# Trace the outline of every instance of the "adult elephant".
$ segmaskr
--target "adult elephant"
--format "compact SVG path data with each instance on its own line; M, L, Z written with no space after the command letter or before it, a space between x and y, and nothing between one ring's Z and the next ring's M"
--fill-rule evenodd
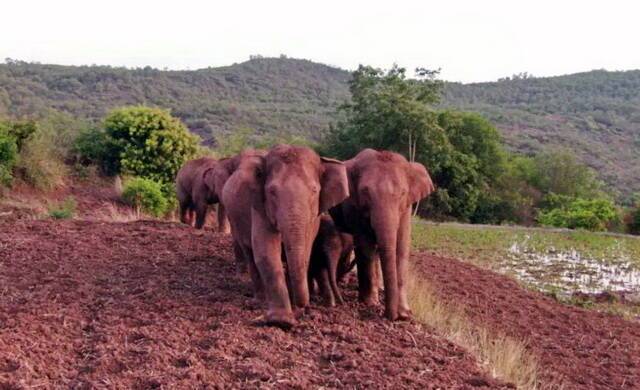
M359 288L359 300L374 306L378 300L378 284L376 280L377 256L381 260L385 297L385 316L391 320L410 318L411 314L407 296L407 272L411 233L411 205L426 197L435 189L426 168L422 164L409 162L401 155L393 152L365 149L352 159L344 162L348 172L350 197L329 211L339 228L354 235Z
M184 164L176 176L176 193L179 204L181 222L191 225L194 223L194 213L195 215L195 228L200 229L204 226L209 205L219 203L219 196L225 179L226 168L229 162L225 160L217 160L212 158L205 157L197 159L191 160ZM229 228L224 208L219 204L217 214L218 229L223 232L228 232Z
M226 211L229 220L231 233L233 239L236 262L241 270L248 269L253 283L254 296L259 299L264 299L263 285L254 261L251 239L251 228L252 224L251 205L253 197L252 191L256 185L256 174L262 170L263 162L266 151L249 149L232 158L228 166L231 173L224 185L220 200Z
M247 165L247 171L243 171L247 188L243 196L231 191L236 178L230 178L223 197L225 204L230 208L251 207L251 253L264 293L268 309L264 319L267 324L288 327L295 325L293 309L306 307L309 302L307 275L311 248L318 231L320 214L344 200L348 195L348 183L345 166L339 161L321 158L310 148L279 144ZM286 260L288 283L286 279L282 261L283 247ZM248 204L246 196L251 196Z

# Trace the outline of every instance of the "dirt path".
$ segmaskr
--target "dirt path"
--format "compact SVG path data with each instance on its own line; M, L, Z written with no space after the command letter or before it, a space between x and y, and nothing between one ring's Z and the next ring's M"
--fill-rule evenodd
M124 224L72 221L16 221L0 223L0 390L40 386L44 388L253 388L257 387L286 388L444 388L501 387L479 371L477 364L465 351L411 323L387 323L378 313L356 306L354 285L346 288L347 306L332 310L314 306L300 326L289 332L257 326L255 321L263 312L251 298L248 280L235 274L229 239L210 231L200 232L172 223L142 222Z
M445 301L461 305L472 320L522 340L528 340L529 349L538 355L545 372L542 378L546 384L561 383L571 389L640 389L640 324L626 321L615 316L563 305L539 293L531 292L520 288L516 282L506 277L456 260L418 254L412 257L417 267L431 283Z

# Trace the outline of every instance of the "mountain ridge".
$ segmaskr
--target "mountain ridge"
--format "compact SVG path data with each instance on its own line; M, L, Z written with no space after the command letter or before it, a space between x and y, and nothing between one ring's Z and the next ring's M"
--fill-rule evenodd
M242 127L252 127L259 133L277 133L283 135L300 135L317 141L335 118L337 106L349 99L348 82L351 73L339 68L301 59L255 57L248 61L221 67L212 67L195 70L160 70L148 67L132 69L122 67L49 65L13 61L0 65L0 116L31 117L53 109L98 122L110 108L132 104L145 104L169 108L208 144L214 144L216 135L230 132ZM620 71L595 70L562 76L529 77L525 74L492 82L468 83L445 82L441 107L475 111L487 117L499 128L509 149L530 154L552 146L571 149L617 191L627 196L640 190L640 70Z

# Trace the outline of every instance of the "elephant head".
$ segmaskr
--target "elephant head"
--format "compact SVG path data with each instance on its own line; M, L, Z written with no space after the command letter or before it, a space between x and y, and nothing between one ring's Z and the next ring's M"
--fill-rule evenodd
M271 149L263 159L263 165L257 170L252 202L252 242L256 263L263 279L269 310L267 314L267 322L288 326L293 324L292 307L306 307L309 302L309 294L307 282L307 271L312 245L318 230L320 214L344 200L348 195L348 181L345 167L340 161L322 158L309 148L286 145L280 145ZM284 279L281 258L281 247L285 250L290 292Z

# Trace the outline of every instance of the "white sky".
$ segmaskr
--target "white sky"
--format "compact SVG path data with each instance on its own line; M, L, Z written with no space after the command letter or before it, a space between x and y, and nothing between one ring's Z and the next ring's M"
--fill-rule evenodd
M316 1L248 1L234 0L220 1L58 0L4 0L0 8L0 61L5 58L61 64L103 64L132 67L149 65L157 68L188 69L226 65L247 60L250 54L304 58L353 70L360 63L386 68L395 62L410 69L420 66L442 69L442 78L454 81L487 81L525 71L537 76L556 75L603 68L617 70L640 68L640 2L633 0L583 1L555 0L523 1L470 0L412 1L340 1L326 0Z

